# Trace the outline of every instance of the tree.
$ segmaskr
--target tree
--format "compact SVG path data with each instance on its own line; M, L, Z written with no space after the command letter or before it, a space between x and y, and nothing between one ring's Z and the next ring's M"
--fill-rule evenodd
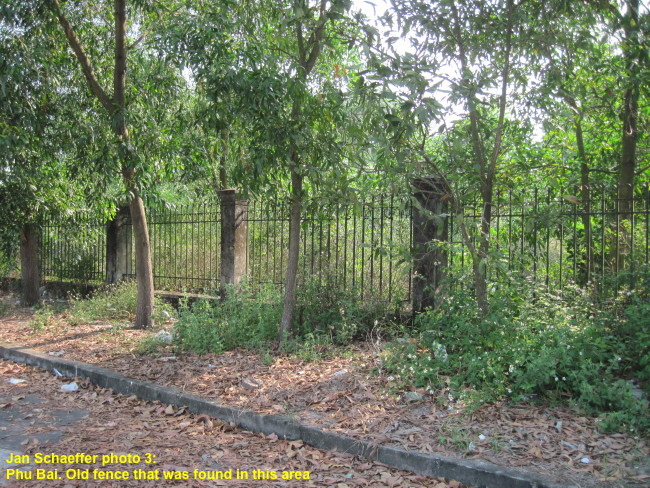
M63 216L77 220L91 208L100 213L99 196L104 194L97 181L89 177L84 165L76 166L74 149L63 134L70 129L69 113L86 107L87 99L76 90L61 88L63 81L74 77L60 44L49 28L36 19L39 13L23 5L5 4L2 9L2 21L0 25L0 155L0 200L3 210L0 216L4 259L12 259L15 255L15 242L20 244L23 304L34 305L40 298L40 284L39 247L40 225L45 219ZM87 126L78 123L75 128L78 134L85 134ZM70 177L74 173L78 173L79 179Z
M623 269L623 259L629 246L627 238L635 180L639 172L637 150L638 141L643 133L643 125L639 126L640 110L645 104L643 87L648 85L648 38L641 33L649 31L648 14L639 12L639 2L587 2L572 4L562 2L548 4L549 14L539 30L544 37L538 44L547 64L539 70L543 81L541 104L554 119L559 122L557 107L553 108L553 97L560 99L570 111L574 130L573 144L577 149L580 171L580 196L583 205L590 205L590 188L594 174L599 176L597 181L618 182L618 225L615 231L620 238L620 245L611 246L611 265L614 270ZM585 233L586 251L583 281L588 280L593 268L590 219L584 211L583 224ZM600 175L615 175L616 179L604 178Z
M159 98L173 102L175 72L170 72L171 80L163 74L166 67L142 50L136 50L151 33L148 29L162 21L154 10L147 10L146 2L143 9L150 14L127 23L127 9L126 0L114 0L112 12L98 11L94 4L82 4L73 9L63 5L57 0L48 0L49 6L56 17L72 50L90 91L106 113L103 118L113 134L117 150L112 153L127 194L135 239L136 275L138 286L138 301L136 315L136 327L145 328L152 325L153 305L153 278L148 230L142 192L153 187L156 181L156 175L164 172L154 158L154 153L166 150L157 146L166 144L155 138L166 139L169 144L173 145L166 131L157 132L157 118L166 119L169 108ZM77 33L78 28L95 40L90 44L95 58L91 58ZM135 81L128 88L127 81L127 60L138 60L129 71L140 74L131 78ZM74 27L68 16L68 12L79 17L79 27ZM145 71L151 66L155 67L153 78ZM132 34L132 43L128 45L127 30ZM113 92L108 92L107 85L111 86ZM166 5L160 5L161 10L165 11ZM112 56L109 50L112 44L113 50ZM135 137L131 131L136 128ZM109 175L115 169L109 169Z
M185 38L193 71L202 91L206 93L216 114L211 120L215 127L214 139L219 139L224 130L242 142L241 156L232 171L232 181L254 191L267 191L277 197L288 187L290 214L289 245L283 316L279 328L280 339L284 340L291 328L296 297L301 221L301 214L307 194L335 180L339 183L347 177L347 171L341 171L341 165L348 155L342 141L345 116L345 95L337 84L343 77L349 42L354 38L356 21L348 14L349 2L343 0L310 2L305 0L298 0L285 7L273 2L246 2L230 9L225 15L219 5L198 11L199 17L192 26L206 26L208 31L188 26L189 36L177 34L176 38ZM237 127L246 134L237 136ZM208 45L209 56L203 53Z
M494 187L499 163L502 157L507 108L512 108L512 98L515 88L513 72L523 17L522 6L511 0L499 1L448 0L434 3L405 0L396 0L392 2L404 36L413 31L410 40L421 56L411 55L409 61L415 57L417 63L427 67L434 92L443 89L451 90L447 110L451 111L460 105L464 108L471 149L471 166L482 203L481 222L476 244L463 220L459 219L465 244L472 257L474 287L478 307L484 315L488 311L487 276ZM417 157L424 158L430 168L446 180L446 176L427 153L424 141L419 146ZM449 181L447 186L458 213L461 209L460 196ZM417 110L418 103L410 101L405 107L407 113ZM429 121L423 132L427 139L433 119ZM394 24L391 12L385 17L389 25Z

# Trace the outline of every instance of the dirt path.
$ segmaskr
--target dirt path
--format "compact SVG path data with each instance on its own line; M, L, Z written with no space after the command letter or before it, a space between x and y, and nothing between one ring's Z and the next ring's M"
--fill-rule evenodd
M129 481L101 481L101 486L133 486L169 484L184 486L284 486L388 487L403 486L446 488L462 485L390 469L380 464L360 460L348 455L314 449L298 441L291 442L241 431L226 424L157 403L147 403L82 382L77 392L63 392L60 387L71 382L47 372L2 360L0 364L0 443L15 462L0 472L6 486L67 486L96 486L102 477L121 476ZM83 452L77 459L52 458L47 455L68 456ZM17 384L9 383L11 378L25 381ZM290 475L301 479L285 480ZM165 475L180 479L165 480ZM208 479L223 475L223 479Z

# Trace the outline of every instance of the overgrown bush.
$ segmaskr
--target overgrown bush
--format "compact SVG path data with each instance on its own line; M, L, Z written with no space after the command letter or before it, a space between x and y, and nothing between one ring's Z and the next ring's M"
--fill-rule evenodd
M360 300L358 292L343 289L333 275L329 275L325 280L310 280L301 287L298 292L293 332L295 337L299 339L307 339L321 338L327 342L339 345L347 344L352 340L364 338L373 327L383 327L390 322L390 305L380 301L372 299Z
M565 288L563 296L539 291L523 282L497 291L492 297L490 312L482 319L471 294L462 291L455 293L443 309L420 314L416 320L417 332L407 340L393 344L384 352L384 365L404 385L412 385L432 390L449 385L457 396L461 394L470 395L481 401L492 401L505 398L516 400L536 398L568 399L588 412L602 414L605 427L620 430L624 425L636 431L650 432L650 417L647 404L635 398L628 380L633 375L648 382L650 304L645 300L633 299L616 307L597 310L584 290Z
M275 287L266 287L256 291L245 284L228 290L225 301L197 301L192 306L182 305L175 329L175 340L182 349L191 350L199 353L218 352L239 347L263 350L276 341L283 308L283 293ZM363 301L333 285L311 282L299 288L290 342L284 345L284 350L298 355L304 359L316 359L322 355L323 347L348 344L352 340L363 337L372 327L381 327L388 323L386 305L378 302Z
M72 298L70 305L71 322L85 322L99 320L131 321L135 320L137 305L137 284L133 281L125 281L117 284L108 286L95 292L90 298ZM160 323L165 322L173 312L172 306L158 298L154 298L154 321Z
M248 286L244 285L227 290L226 297L223 301L200 300L189 306L186 302L181 304L178 320L175 326L174 337L176 343L182 349L202 353L216 353L238 347L257 348L277 338L277 328L282 312L282 294L274 287L264 287L256 293Z

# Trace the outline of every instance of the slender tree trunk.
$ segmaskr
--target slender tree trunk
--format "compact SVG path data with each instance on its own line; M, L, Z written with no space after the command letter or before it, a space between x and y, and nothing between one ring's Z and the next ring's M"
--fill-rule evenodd
M503 67L501 71L501 92L499 100L499 115L495 135L494 143L489 160L479 126L480 115L476 107L475 93L470 93L466 95L469 110L470 128L475 159L479 167L480 190L483 204L478 250L465 239L465 244L474 251L472 255L475 292L478 307L483 315L487 314L489 306L487 291L487 269L492 213L494 181L496 173L496 167L501 153L510 67L510 59L512 46L513 18L515 8L514 0L508 0L506 7L507 24L505 31L505 42L503 58ZM461 23L456 3L452 1L450 5L454 20L453 33L458 45L458 56L464 76L469 76L471 72L461 27Z
M151 327L153 323L154 299L154 288L149 236L145 211L142 199L137 195L130 201L130 211L134 236L135 246L136 272L138 295L135 327L143 329Z
M629 220L632 206L633 190L636 167L636 151L638 136L638 102L640 94L639 67L642 63L640 56L644 56L639 44L639 0L630 0L626 2L628 12L624 21L625 37L625 45L624 52L626 67L627 86L624 93L624 104L622 146L622 154L618 184L619 182L618 195L621 220Z
M584 257L585 261L582 271L582 276L580 280L582 285L587 285L594 272L593 245L593 234L589 212L591 205L591 198L589 180L589 169L587 165L586 160L581 158L581 198L584 209L582 213L582 219L584 231L584 240L585 250ZM584 146L580 149L580 142L578 150L584 153Z
M138 300L135 327L146 328L153 324L153 278L150 247L146 216L142 200L135 181L135 174L130 161L132 157L125 115L126 108L125 92L127 64L126 13L126 0L113 0L114 12L114 39L113 96L111 97L101 85L95 74L91 62L67 17L59 0L48 0L60 23L71 47L78 61L89 88L107 112L122 155L121 170L126 188L131 195L130 210L135 241L136 261L136 279L138 283Z
M228 151L229 137L229 130L225 128L221 130L222 150L219 159L219 180L222 190L227 188L227 175L226 168Z
M616 272L624 269L626 256L630 253L631 216L633 199L636 168L636 152L638 136L638 102L640 94L640 66L644 63L640 57L645 55L639 44L639 0L629 0L625 2L627 8L627 12L623 20L623 25L625 33L624 54L626 86L623 96L623 127L621 145L621 158L618 181L618 226L616 230L619 246L611 246L616 254L612 261L615 265Z
M581 185L581 200L585 210L582 213L582 220L584 231L584 244L585 250L584 257L585 261L580 270L579 282L583 285L587 284L594 271L593 252L593 242L591 220L588 211L590 204L589 165L584 143L584 137L582 127L582 112L573 97L566 95L565 100L573 112L574 124L574 130L580 163Z
M38 303L40 299L40 269L38 255L38 249L39 233L37 225L31 224L24 224L21 230L20 235L21 278L22 282L23 305L28 306L32 306Z
M487 290L487 269L492 213L493 180L491 179L485 183L482 193L483 203L483 210L481 214L481 220L480 241L477 256L478 259L473 259L474 282L477 305L482 314L486 315L489 309Z
M302 193L304 176L300 173L301 159L298 148L293 141L290 147L291 199L288 260L287 265L283 314L279 326L279 339L282 344L286 338L292 325L296 299L297 275L300 252L300 221L302 206ZM324 30L328 21L327 0L321 0L319 10L319 21L317 26L307 37L303 31L303 23L299 20L295 24L298 53L298 71L297 75L301 82L306 83L309 75L313 69L320 54ZM292 122L297 123L301 115L301 106L298 98L294 98L291 116Z
M283 314L279 326L279 338L280 342L284 342L291 328L294 313L296 298L297 276L299 256L300 234L300 221L302 205L302 196L303 176L299 174L295 166L293 164L291 169L292 193L290 213L289 246L287 269L286 276ZM295 147L292 150L292 160L295 162L299 159Z

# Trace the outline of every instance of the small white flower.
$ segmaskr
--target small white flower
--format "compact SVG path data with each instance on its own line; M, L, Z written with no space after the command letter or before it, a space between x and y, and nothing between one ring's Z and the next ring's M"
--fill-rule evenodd
M556 375L555 380L556 382L560 380L559 379Z

